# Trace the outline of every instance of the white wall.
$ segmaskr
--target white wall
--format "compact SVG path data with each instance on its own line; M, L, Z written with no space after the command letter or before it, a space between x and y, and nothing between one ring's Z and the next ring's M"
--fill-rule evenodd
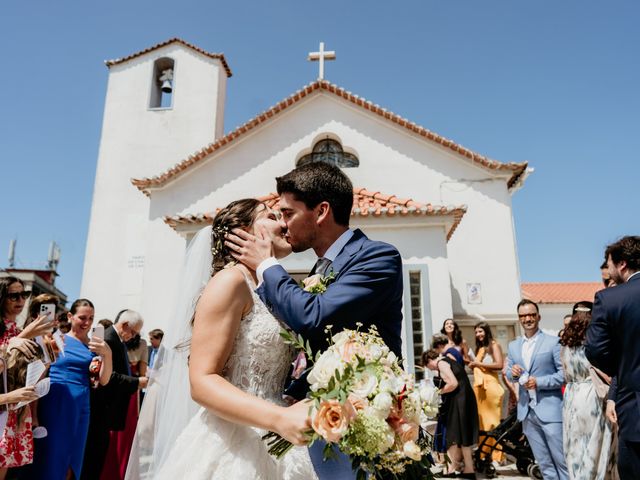
M573 303L571 304L539 304L539 308L541 317L540 326L542 329L556 333L563 328L563 320L565 315L572 313Z
M172 44L110 68L88 238L85 259L81 295L95 301L97 317L112 317L122 308L143 309L144 270L147 263L148 233L154 246L171 245L171 232L155 228L147 223L149 202L131 183L129 179L157 175L183 158L213 141L215 132L223 132L222 107L217 100L225 98L226 78L219 60L211 59L179 44ZM162 57L172 57L175 62L175 78L172 109L149 109L149 103L154 61ZM165 261L169 266L173 265L173 257Z
M263 195L275 190L275 177L292 170L296 158L326 134L337 135L345 148L359 157L361 167L345 170L355 185L404 198L437 204L467 204L468 210L442 256L447 262L448 279L440 277L430 285L446 293L447 306L434 306L434 318L443 319L451 314L512 315L520 293L510 195L506 186L508 176L498 175L476 166L452 152L343 101L330 94L320 93L302 101L265 125L245 135L163 188L152 192L151 219L173 214L210 212L238 198ZM466 283L480 283L482 288L482 304L471 305L466 302ZM406 241L395 233L390 243L398 244ZM406 240L411 243L420 251L420 240ZM436 265L428 270L435 273L443 270ZM424 258L427 253L416 251L416 258Z

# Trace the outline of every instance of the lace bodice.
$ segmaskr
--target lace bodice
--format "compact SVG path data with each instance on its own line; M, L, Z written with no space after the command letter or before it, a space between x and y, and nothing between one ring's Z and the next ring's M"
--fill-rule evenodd
M254 291L255 287L251 281L245 277L247 284L252 296L253 304L251 311L242 318L238 332L235 339L235 345L223 371L223 376L231 383L247 393L278 403L282 403L282 394L289 367L293 354L293 349L283 341L280 335L282 326L269 311Z

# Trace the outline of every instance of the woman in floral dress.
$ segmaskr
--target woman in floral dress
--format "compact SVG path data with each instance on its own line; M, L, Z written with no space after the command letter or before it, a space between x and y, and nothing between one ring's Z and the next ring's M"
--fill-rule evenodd
M616 466L614 434L612 426L605 416L605 399L599 399L592 380L592 367L584 354L584 344L587 326L591 318L592 302L579 302L574 308L572 319L562 333L560 342L563 346L561 354L567 384L563 404L563 447L570 479L584 480L606 480L618 478Z
M22 331L17 327L16 318L22 311L26 301L31 295L31 291L25 291L23 282L16 277L6 277L0 281L0 350L3 356L13 349L17 349L28 359L34 359L38 348L37 344L29 339L43 334L52 328L46 324L46 317L39 318ZM5 428L0 439L0 480L4 479L9 468L18 467L33 462L33 445L31 410L26 406L19 410L10 410Z

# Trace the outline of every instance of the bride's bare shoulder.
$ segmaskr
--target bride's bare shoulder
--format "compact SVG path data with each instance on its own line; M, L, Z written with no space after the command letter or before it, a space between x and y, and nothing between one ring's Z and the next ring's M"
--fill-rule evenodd
M243 272L240 267L235 266L231 266L220 271L209 280L202 294L201 302L208 302L213 301L217 303L221 301L225 302L241 299L246 302L252 298Z

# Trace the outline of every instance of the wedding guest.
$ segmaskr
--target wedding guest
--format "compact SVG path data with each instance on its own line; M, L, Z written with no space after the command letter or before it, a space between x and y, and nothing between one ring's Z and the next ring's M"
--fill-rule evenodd
M452 319L446 319L443 324L441 331L442 334L446 335L449 340L446 350L453 348L457 349L462 355L465 365L470 361L469 354L469 348L467 342L463 339L461 330L458 324Z
M146 374L148 363L148 347L146 341L138 334L124 344L126 344L127 354L129 362L131 374L137 377L144 377Z
M561 388L564 382L564 374L560 358L559 337L545 333L539 328L540 316L537 304L525 298L518 303L517 313L525 335L509 343L507 376L508 381L519 381L517 419L523 423L523 429L544 478L567 480L568 474L562 446L562 397Z
M478 443L478 414L476 400L464 368L456 361L446 356L441 356L435 349L429 349L423 356L427 368L437 373L442 380L441 393L447 416L446 429L446 441L449 458L453 461L445 477L453 477L475 479L474 466L471 447ZM455 470L459 467L464 462L462 473L458 474Z
M99 384L106 385L110 379L112 369L111 350L105 342L98 338L89 339L89 333L94 317L94 306L88 299L78 299L72 305L67 315L72 329L65 337L65 351L50 368L50 392L40 400L39 412L41 423L48 429L48 435L38 442L37 454L33 467L29 472L29 478L59 480L80 477L89 424L90 408L89 398L90 384L89 366L94 356L98 355L103 359L99 374Z
M503 353L499 343L494 340L489 324L485 322L480 322L475 325L474 330L476 341L476 355L475 360L470 362L468 366L473 370L474 378L473 388L476 398L478 409L480 430L489 431L493 429L500 423L502 414L502 401L505 393L498 375L504 367ZM499 462L503 461L504 457L501 452L495 450L492 456L493 460ZM487 439L486 445L490 447L495 444L495 440Z
M572 320L561 335L560 343L563 347L561 354L567 384L563 404L563 447L570 479L589 480L617 478L613 446L614 434L611 423L605 418L605 409L606 391L600 391L600 387L611 381L605 374L594 369L585 356L584 344L587 327L591 319L592 302L585 301L575 304Z
M164 332L160 329L154 329L149 332L149 336L150 344L148 351L148 368L153 370L155 360L164 335Z
M459 363L464 367L464 360L462 354L459 349L455 347L450 345L450 341L446 335L434 335L432 338L431 348L437 350L440 354L448 356Z
M108 467L109 471L105 467L105 474L114 476L106 477L110 480L123 477L127 465L122 466L119 462L119 458L129 457L129 451L126 447L126 443L120 443L118 433L124 431L131 396L139 389L147 386L147 377L138 378L131 375L125 343L141 331L143 324L143 320L139 313L129 310L122 310L116 318L114 325L105 331L105 341L112 350L113 368L110 381L105 388L94 390L91 402L92 412L88 440L92 448L86 450L82 475L82 479L95 480L100 478L106 458L110 458Z
M637 418L640 405L640 351L637 344L640 337L640 236L626 236L606 248L605 253L609 273L613 281L618 285L614 288L607 288L596 293L592 317L587 332L585 350L586 356L594 366L615 377L615 409L619 427L618 436L618 472L623 480L637 478L640 467L640 423Z
M50 328L44 316L21 331L17 326L16 319L23 309L26 301L31 295L31 291L25 291L23 280L10 276L0 280L0 349L7 355L11 355L14 348L30 360L35 359L38 351L38 345L30 339L40 335ZM33 449L32 422L30 409L28 405L18 411L14 410L9 411L6 425L0 439L0 480L6 477L8 469L28 464L33 461Z
M37 320L40 315L40 309L43 304L53 304L57 306L59 303L59 298L54 295L45 293L37 296L31 302L29 306L29 317L25 323L25 327ZM38 399L30 403L30 407L32 416L32 429L34 439L44 438L47 434L46 428L40 425L38 414ZM55 361L56 353L54 350L55 344L53 340L52 334L48 333L42 336L41 348L43 347L48 350L46 356L43 351L38 357L44 362L48 359L50 363ZM51 328L57 327L57 315ZM21 379L21 384L24 384L24 379ZM25 369L25 378L26 376L26 367Z
M110 320L105 318L98 321L98 324L102 325L104 327L105 331L110 327L113 325L113 321Z

